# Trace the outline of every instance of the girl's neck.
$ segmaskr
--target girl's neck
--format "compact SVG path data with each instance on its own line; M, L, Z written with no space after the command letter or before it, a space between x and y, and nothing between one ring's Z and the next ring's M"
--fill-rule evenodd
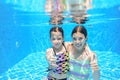
M76 56L77 54L80 55L84 52L85 48L85 45L79 49L77 49L74 47L73 46L73 51L75 52Z
M53 47L53 49L54 49L56 53L62 51L63 46L62 45L58 48Z

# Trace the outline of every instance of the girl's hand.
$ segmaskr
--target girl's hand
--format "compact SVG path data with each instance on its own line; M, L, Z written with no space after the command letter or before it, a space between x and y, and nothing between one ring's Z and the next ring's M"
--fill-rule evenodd
M56 60L57 62L57 58L55 57L51 57L49 62L51 66L57 67Z
M93 73L93 80L99 80L100 78L100 70L95 70Z

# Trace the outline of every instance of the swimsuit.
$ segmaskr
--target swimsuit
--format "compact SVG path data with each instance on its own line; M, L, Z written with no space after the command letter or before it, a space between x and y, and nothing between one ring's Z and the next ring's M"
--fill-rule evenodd
M56 65L57 63L57 67L53 69L51 69L54 73L61 74L67 74L67 73L69 70L69 56L68 51L67 51L65 46L64 45L63 43L63 45L64 47L66 51L64 52L59 53L59 55L56 55L56 53L54 49L53 48L54 53L57 58ZM57 80L49 75L48 76L48 80ZM63 80L65 80L64 78ZM60 80L61 80L61 79L60 78Z
M48 80L67 80L67 78L62 79L58 79L53 77L49 75L48 76Z
M68 75L68 78L71 80L89 80L90 64L90 63L89 59L84 57L84 58L85 59L81 60L74 59L70 57L70 71Z
M60 55L57 55L57 60L56 64L58 65L56 69L53 70L53 72L60 74L66 74L68 72L69 68L68 59L69 61L68 53L67 52L63 52L65 53L61 53Z

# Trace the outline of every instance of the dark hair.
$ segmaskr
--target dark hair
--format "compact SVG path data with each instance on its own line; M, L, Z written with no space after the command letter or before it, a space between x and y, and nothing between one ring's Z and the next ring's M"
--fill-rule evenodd
M57 31L61 32L63 39L64 37L64 32L62 28L57 26L53 27L50 29L50 38L51 36L51 32L59 32Z
M83 26L76 26L73 30L71 36L73 36L73 34L79 32L83 34L84 34L85 38L87 37L87 31L85 27Z

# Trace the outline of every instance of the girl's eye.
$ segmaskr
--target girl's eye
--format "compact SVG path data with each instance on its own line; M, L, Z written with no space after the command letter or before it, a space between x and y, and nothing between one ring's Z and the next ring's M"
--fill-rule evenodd
M79 40L82 40L84 38L80 37L79 36Z
M74 38L73 36L73 40L76 40L75 36Z
M52 40L55 40L55 38L52 38Z
M58 38L58 40L61 40L63 38Z

